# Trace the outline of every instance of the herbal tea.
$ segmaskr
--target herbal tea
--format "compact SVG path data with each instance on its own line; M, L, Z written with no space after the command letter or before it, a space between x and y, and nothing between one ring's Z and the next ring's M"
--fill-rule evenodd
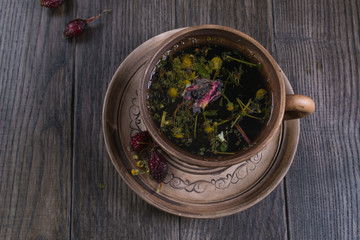
M267 123L271 114L272 104L267 85L267 79L261 71L262 63L254 63L238 51L212 45L205 45L183 50L175 54L170 51L165 54L155 67L148 92L149 96L147 104L153 118L161 131L178 146L185 150L198 155L210 156L229 155L233 154L240 150L245 149L253 145L254 141Z

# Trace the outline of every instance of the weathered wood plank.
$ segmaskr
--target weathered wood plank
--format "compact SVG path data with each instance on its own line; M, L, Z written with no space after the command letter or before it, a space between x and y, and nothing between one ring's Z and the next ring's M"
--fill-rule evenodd
M103 101L108 84L120 63L135 48L151 37L163 32L174 28L174 1L114 1L110 4L100 1L86 1L81 3L83 7L78 6L77 17L90 17L110 5L113 12L109 15L104 15L99 19L91 24L87 32L73 43L76 47L75 100L75 128L73 184L72 231L71 235L73 239L178 239L178 217L163 212L151 206L132 192L122 180L112 165L105 148L101 124ZM105 188L99 187L102 182Z
M69 14L69 5L66 4L54 12L39 6L38 2L9 1L5 0L0 2L0 53L0 64L1 68L0 83L0 239L66 239L68 235L68 222L70 201L69 197L72 148L71 144L72 134L71 126L72 118L72 66L71 55L72 49L68 47L61 35L65 22L63 17Z
M357 239L360 234L359 194L360 190L359 148L360 144L359 82L360 44L359 38L360 6L358 1L321 0L316 2L307 0L239 1L186 1L66 1L62 7L54 11L42 8L35 2L5 0L0 3L0 239L232 239L338 239ZM170 29L207 23L220 24L236 28L252 36L265 46L280 64L296 92L313 97L318 107L314 115L300 121L302 129L297 155L284 182L260 203L241 213L227 217L209 220L178 218L154 208L135 195L120 178L110 161L104 146L101 125L102 102L108 83L119 64L136 47L153 36ZM93 22L85 34L76 40L67 42L61 36L65 24L74 17L91 17L107 7L114 12ZM286 215L289 227L287 232Z
M308 95L314 99L317 105L316 112L308 118L301 120L302 128L297 155L286 179L289 225L289 238L304 239L357 239L360 235L360 211L359 206L360 192L359 145L360 147L359 82L360 45L359 38L359 1L353 1L294 1L290 3L286 1L274 1L276 29L275 36L277 58L297 93Z
M180 229L181 239L220 239L287 239L287 233L285 221L285 203L283 185L282 183L266 198L254 206L240 213L226 217L214 219L189 219L181 218Z
M206 24L217 24L232 27L249 35L259 41L271 54L273 50L273 30L272 5L270 1L261 1L257 2L244 0L238 1L232 1L228 0L224 1L214 1L216 0L202 1L197 0L195 1L179 1L176 7L177 18L176 21L177 27L182 27Z
M261 202L246 211L227 217L217 219L205 220L181 218L180 227L180 231L181 239L287 239L287 234L285 212L285 204L283 184L281 183L270 195ZM251 1L179 1L177 7L177 26L181 27L186 26L205 24L217 24L232 27L250 35L257 40L272 53L274 49L273 34L273 28L272 5L270 1L261 1L257 2Z

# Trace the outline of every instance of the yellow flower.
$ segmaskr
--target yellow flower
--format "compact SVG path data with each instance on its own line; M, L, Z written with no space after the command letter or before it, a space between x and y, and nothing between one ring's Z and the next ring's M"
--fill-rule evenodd
M259 89L256 93L256 98L260 100L264 98L264 97L267 93L268 92L264 89Z
M227 106L227 110L229 111L233 111L234 109L234 104L232 102L228 102Z
M138 167L142 168L144 165L143 161L138 161L137 164Z
M184 136L182 132L182 129L177 127L176 126L173 130L173 134L175 138L183 138Z
M135 176L136 175L138 175L139 171L138 169L132 169L131 172L131 174Z
M181 133L175 133L174 136L176 138L182 138L185 136Z
M177 89L173 87L170 87L168 91L169 96L172 98L176 98L177 94Z
M185 80L184 82L184 86L187 87L187 85L191 85L191 82L189 80Z
M207 121L205 121L204 124L204 131L207 133L211 133L215 130L214 127L216 127L217 124L215 122L212 127L211 122Z
M211 59L211 65L214 70L220 70L222 65L222 61L221 58L217 57L215 57Z
M204 130L205 132L210 133L214 131L214 128L210 126L206 126Z
M183 56L182 61L182 68L185 69L189 69L191 68L193 63L192 64L192 60L189 54L187 54Z

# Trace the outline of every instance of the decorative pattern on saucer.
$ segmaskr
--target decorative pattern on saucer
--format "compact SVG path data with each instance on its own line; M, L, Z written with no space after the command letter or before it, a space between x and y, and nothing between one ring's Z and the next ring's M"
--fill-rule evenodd
M248 174L255 170L257 164L261 161L262 157L262 151L260 153L248 160L240 164L235 170L232 174L227 174L226 176L215 179L211 179L210 181L202 180L198 180L194 182L189 181L176 176L172 173L168 175L168 176L164 181L164 183L168 184L175 189L184 190L188 192L192 192L201 193L205 192L209 188L213 188L210 190L224 190L228 188L232 184L236 184L240 181L246 178Z
M146 61L152 56L157 47L161 45L163 40L181 29L176 29L153 37L135 49L122 63L117 70L112 79L105 97L103 115L103 127L105 143L112 163L125 183L139 196L150 204L164 211L181 216L196 218L213 218L227 216L245 210L265 198L282 180L289 168L293 160L298 142L300 125L298 120L285 121L277 136L267 147L256 156L244 162L229 167L209 168L194 166L167 156L168 168L169 173L165 179L160 191L156 191L158 186L155 181L149 181L148 174L133 176L130 172L136 163L133 157L135 153L130 148L130 138L139 131L144 130L138 106L137 90L142 77ZM287 93L292 94L291 85L284 74Z
M233 167L227 168L223 168L221 174L217 174L216 178L206 179L202 179L197 176L189 178L184 178L178 173L176 173L172 157L166 156L167 160L170 164L169 172L167 176L164 181L164 183L177 190L183 190L189 193L193 192L196 193L204 193L205 191L224 190L228 189L231 184L241 184L241 181L245 180L248 175L256 169L257 164L259 164L262 160L263 152L267 149L265 149L248 160L237 165L234 170ZM138 104L138 93L136 89L135 91L128 110L130 122L129 121L130 137L134 135L139 132L145 130L141 123L140 112ZM229 171L230 168L233 171Z

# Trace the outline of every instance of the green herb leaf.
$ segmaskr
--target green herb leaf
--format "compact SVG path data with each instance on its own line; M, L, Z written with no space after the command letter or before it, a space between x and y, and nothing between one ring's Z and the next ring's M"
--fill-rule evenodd
M211 116L217 116L218 112L218 110L207 110L203 112L204 115L208 117Z
M199 64L197 66L196 64L196 69L199 74L201 77L202 78L208 79L210 78L210 74L204 67Z

